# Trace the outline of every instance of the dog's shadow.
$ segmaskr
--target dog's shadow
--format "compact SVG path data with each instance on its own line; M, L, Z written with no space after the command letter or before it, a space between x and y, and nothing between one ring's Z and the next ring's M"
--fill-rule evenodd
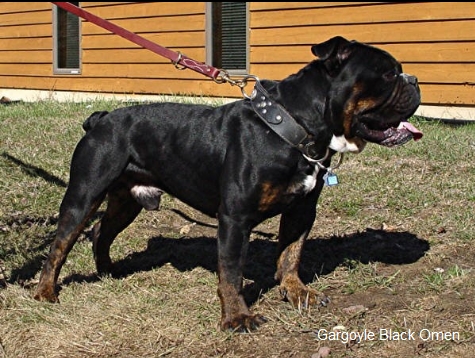
M317 275L325 275L330 273L347 260L356 260L363 263L380 262L391 264L407 264L415 262L429 250L429 243L408 232L390 232L369 229L365 231L344 236L327 238L313 238L307 241L303 251L300 274L305 283L311 282ZM180 271L187 271L197 267L202 267L211 272L216 272L217 264L217 244L215 238L203 237L174 239L159 236L150 239L147 247L144 251L131 254L115 263L113 276L118 278L125 277L139 271L147 271L169 262ZM277 244L269 239L270 235L257 232L259 238L250 242L244 277L254 282L245 286L246 301L250 304L256 301L260 293L265 292L275 286L274 276L276 264ZM64 187L68 185L63 180L50 174L38 167L23 162L3 151L1 156L17 165L28 175L41 177L52 184ZM31 279L40 268L44 256L38 254L20 268L13 270L10 282L22 282ZM73 282L93 282L99 280L97 274L73 274L62 279L63 286ZM54 236L52 232L34 251L41 252L50 244ZM17 224L30 219L20 217L11 219ZM57 218L46 219L45 224L54 225Z
M367 229L363 232L358 232L350 235L327 238L311 238L306 242L302 257L300 274L304 282L308 283L315 279L316 275L326 275L334 271L337 267L350 260L355 260L363 263L376 262L399 265L413 263L422 257L430 248L429 243L425 240L417 238L414 234L407 232L389 232L382 230ZM182 272L191 270L197 267L201 267L211 272L216 272L217 264L217 243L215 238L203 237L173 239L159 236L150 239L147 247L144 251L132 253L124 258L114 263L113 277L122 278L141 271L148 271L168 263ZM274 275L276 266L277 242L259 238L251 241L243 277L253 282L245 286L244 293L248 304L255 303L261 293L265 293L276 285ZM90 282L98 280L97 275L86 275L74 274L63 279L63 286L72 282Z

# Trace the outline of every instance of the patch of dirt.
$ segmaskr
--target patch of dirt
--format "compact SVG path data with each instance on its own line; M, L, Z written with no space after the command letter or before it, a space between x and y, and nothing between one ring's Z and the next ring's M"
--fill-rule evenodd
M322 291L331 301L327 307L315 308L311 316L301 313L302 322L290 324L284 319L289 310L295 309L281 299L274 277L279 216L261 224L253 230L245 273L246 280L245 295L253 309L271 317L280 316L279 309L284 312L282 320L265 325L249 339L238 335L225 345L217 344L212 352L194 352L198 356L269 357L273 356L304 357L318 357L319 352L330 352L331 356L368 357L368 352L377 352L375 356L388 357L419 356L442 357L462 357L467 352L466 346L474 343L473 321L475 317L472 298L474 283L471 270L475 257L475 248L451 245L439 255L437 251L431 252L431 243L409 232L389 227L375 229L371 228L345 234L323 236L318 231L318 218L305 247L301 265L301 276L307 284ZM216 272L216 221L176 201L174 209L159 211L159 228L175 232L180 238L169 239L159 236L150 240L147 253L183 272L197 267ZM457 255L457 265L468 269L459 277L445 276L440 283L435 282L431 285L429 277L436 275L438 269L447 272L453 265L451 251L463 250L463 255ZM158 225L144 222L140 226L140 230L155 231ZM357 338L347 341L344 335L328 337L336 332L344 332ZM429 282L425 282L421 273L425 273ZM326 334L319 337L318 331ZM365 333L371 336L361 338Z
M220 303L216 294L217 282L217 221L173 199L167 207L157 212L144 212L114 243L122 246L122 256L114 262L114 276L108 279L98 279L94 270L65 273L60 282L62 304L57 308L35 306L31 313L35 318L39 309L50 311L40 316L42 338L33 338L24 324L18 327L22 342L36 342L50 335L53 326L57 331L58 353L72 357L103 357L156 356L184 357L348 357L468 357L475 342L474 322L475 318L473 264L475 257L475 248L463 242L444 242L444 232L434 231L430 240L416 236L411 228L382 226L374 228L352 227L343 230L338 218L334 218L338 230L331 231L332 216L323 210L307 240L301 263L301 276L303 281L329 298L327 306L303 310L284 301L274 279L279 216L266 221L253 230L244 274L245 282L244 295L252 310L263 314L269 321L255 332L247 334L231 334L219 331ZM12 230L37 225L55 225L55 219L25 218L14 216L7 226ZM129 243L128 238L144 237L143 248L123 250ZM4 302L17 301L20 294L10 288ZM21 352L38 352L36 346L22 345ZM79 246L89 244L87 234L80 239ZM11 344L18 338L8 333L5 339ZM0 288L8 284L0 274ZM35 284L25 284L24 289L31 290ZM93 261L89 248L86 261Z

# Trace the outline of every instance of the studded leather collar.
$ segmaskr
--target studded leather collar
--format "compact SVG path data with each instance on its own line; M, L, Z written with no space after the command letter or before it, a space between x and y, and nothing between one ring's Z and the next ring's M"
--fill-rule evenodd
M277 134L285 141L300 151L306 156L315 161L322 161L327 158L328 153L318 153L316 143L303 127L297 123L293 117L287 112L283 106L273 100L259 81L256 81L255 86L250 98L252 106L257 115Z

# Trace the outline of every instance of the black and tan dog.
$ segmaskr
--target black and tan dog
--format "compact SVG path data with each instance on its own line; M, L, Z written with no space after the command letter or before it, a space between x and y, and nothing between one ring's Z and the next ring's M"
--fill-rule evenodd
M257 81L254 92L247 98L215 108L205 105L166 103L138 105L107 112L96 112L83 123L87 134L79 141L72 158L69 184L61 205L56 236L44 265L35 295L35 299L57 302L56 284L62 265L85 225L107 196L108 204L105 214L93 229L93 250L98 273L108 273L112 267L109 250L114 238L134 220L143 208L150 210L159 208L161 193L167 192L202 212L218 219L218 293L222 307L221 329L252 330L265 321L264 317L249 310L242 296L243 270L251 230L265 219L281 214L276 278L289 301L296 305L300 303L311 304L317 300L316 293L305 286L297 275L302 247L316 216L316 205L332 155L338 152L360 152L368 142L389 146L400 145L413 138L418 139L422 134L406 121L420 105L420 94L416 77L403 73L400 63L389 54L377 48L337 36L323 43L312 46L311 51L317 58L298 72L281 81Z

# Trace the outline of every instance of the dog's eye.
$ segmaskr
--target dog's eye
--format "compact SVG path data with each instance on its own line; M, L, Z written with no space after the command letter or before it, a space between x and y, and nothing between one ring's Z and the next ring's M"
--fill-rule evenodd
M397 70L396 69L392 69L384 74L383 77L386 80L392 80L396 79L399 74Z

